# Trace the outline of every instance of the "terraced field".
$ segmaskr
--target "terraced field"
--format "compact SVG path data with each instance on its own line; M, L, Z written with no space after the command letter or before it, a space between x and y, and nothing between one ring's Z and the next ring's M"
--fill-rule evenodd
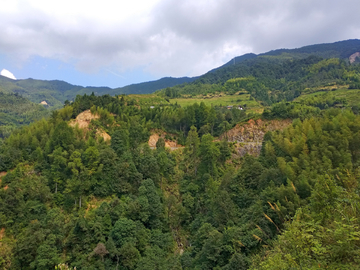
M263 110L263 106L258 102L254 99L250 97L250 94L236 95L231 95L219 94L221 95L207 96L199 96L190 98L181 98L169 99L170 103L176 103L182 106L182 107L191 105L195 103L199 103L204 102L208 106L218 106L241 105L242 107L246 107L247 111L253 111L251 112L261 113Z
M355 105L359 106L360 104L360 89L356 89L338 88L340 89L325 91L319 91L308 94L305 94L300 96L293 101L298 102L304 102L310 99L315 98L321 98L326 99L331 98L344 99L347 103L343 105L350 106L355 106Z

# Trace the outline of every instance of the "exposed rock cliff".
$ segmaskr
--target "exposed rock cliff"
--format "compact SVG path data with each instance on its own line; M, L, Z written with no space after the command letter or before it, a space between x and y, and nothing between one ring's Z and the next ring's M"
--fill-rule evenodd
M158 130L153 130L152 132L153 134L151 135L149 139L148 144L150 147L150 148L154 149L156 148L156 144L159 139L159 138L163 138L165 141L165 147L172 149L170 150L175 150L179 148L183 147L183 146L179 144L178 145L176 141L174 141L166 139L166 134L164 131Z
M359 57L360 57L360 52L357 52L353 54L349 57L350 64L351 63L355 62L356 58Z
M241 157L247 153L256 156L258 156L260 152L264 136L268 131L281 130L288 126L293 122L290 120L263 120L259 119L255 121L252 119L246 123L242 123L237 125L232 129L220 136L220 139L226 138L230 142L236 142L236 150Z
M70 121L69 125L73 127L75 127L77 124L79 128L87 130L90 123L92 119L98 119L99 117L98 115L94 115L89 111L91 110L86 110L78 115L75 120ZM101 130L97 130L97 134L104 138L105 141L107 141L111 139L110 135L105 132L106 131Z

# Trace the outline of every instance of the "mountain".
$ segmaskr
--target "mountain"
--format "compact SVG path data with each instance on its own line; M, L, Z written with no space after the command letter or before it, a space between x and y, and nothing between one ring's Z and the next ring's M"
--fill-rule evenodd
M218 70L222 68L242 63L243 61L261 57L269 58L272 57L280 59L298 59L305 58L311 55L315 55L324 58L334 58L347 59L354 53L360 51L360 40L356 39L352 39L350 40L340 41L333 43L329 43L310 45L299 48L291 49L278 49L256 55L257 54L250 53L240 56L234 58L225 64L208 72L212 72Z
M173 99L195 97L203 99L212 104L224 104L233 105L237 103L230 104L233 100L242 104L255 100L264 106L269 106L283 100L291 101L301 96L317 92L344 91L348 89L360 89L360 67L359 63L360 47L360 40L350 40L327 44L312 45L296 49L281 49L258 55L248 54L235 58L219 68L214 69L196 79L193 83L179 85L157 92L160 96ZM340 92L332 92L336 95ZM251 97L243 99L247 95ZM358 102L352 104L358 106Z
M36 80L31 78L22 80L13 80L3 76L0 76L0 91L6 93L14 93L19 94L24 97L35 103L39 103L45 101L52 108L61 108L66 100L73 100L78 95L90 94L93 92L97 95L101 95L108 94L112 95L129 94L147 94L163 88L175 86L175 85L194 81L197 78L190 78L186 77L180 78L171 78L171 77L159 79L159 80L130 85L123 87L113 89L108 87L93 87L89 86L85 87L71 84L60 80Z
M312 45L294 49L279 49L256 55L251 53L236 57L220 67L211 70L202 76L189 78L190 77L176 78L166 77L158 80L130 85L113 89L108 87L93 87L89 86L85 87L71 84L63 81L55 80L48 81L32 79L18 80L13 80L0 75L0 91L7 93L17 93L35 103L46 101L51 108L61 108L65 100L73 100L78 95L90 94L93 92L97 95L101 95L108 94L112 95L127 94L145 94L154 92L158 90L182 84L195 83L208 83L212 84L217 83L224 83L231 78L242 77L253 75L249 70L260 65L267 66L266 69L271 70L270 65L281 63L285 61L305 59L310 56L317 56L323 58L334 58L347 59L353 54L360 51L360 40L355 39L332 43Z
M225 64L217 68L213 69L206 73L211 73L221 69L225 67L231 66L237 64L238 64L246 60L248 60L253 59L257 57L257 55L253 53L248 53L241 56L234 57L234 58Z
M279 49L256 55L256 54L251 53L236 57L225 64L217 68L211 70L194 81L194 83L223 83L232 78L244 76L244 69L248 68L258 63L277 63L292 60L297 60L306 58L310 56L315 56L327 59L330 58L339 58L348 60L350 56L357 52L360 52L360 40L356 39L352 39L350 40L341 41L333 43L328 43L305 46L300 48L292 49Z
M344 59L348 58L355 52L359 51L360 45L360 40L356 39L349 39L351 40L340 41L332 43L328 43L312 45L305 46L300 48L292 49L283 49L275 50L259 55L262 56L268 55L271 56L276 56L285 54L289 54L295 57L302 57L312 55L316 55L325 58L339 58Z
M160 89L162 89L184 83L189 83L197 79L197 77L185 77L179 78L165 77L158 80L135 84L133 84L119 88L113 89L110 93L111 95L120 94L147 94L152 93Z

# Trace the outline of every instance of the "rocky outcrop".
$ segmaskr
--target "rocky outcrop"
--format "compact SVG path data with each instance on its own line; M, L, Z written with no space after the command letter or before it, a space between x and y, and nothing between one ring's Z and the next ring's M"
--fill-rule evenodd
M72 120L69 124L69 125L74 127L74 126L78 125L79 128L83 129L87 129L92 119L97 119L100 117L92 114L90 110L86 110L78 115L75 120Z
M354 63L357 57L360 57L360 52L355 52L357 53L352 54L349 58L350 63Z
M173 141L165 139L166 133L162 131L157 130L152 132L153 133L150 137L148 142L148 146L149 144L150 148L154 149L156 148L156 144L159 139L159 138L163 138L165 141L165 146L166 148L170 148L171 150L175 150L184 146L181 145L176 143L178 142L174 141Z
M242 123L237 125L232 129L225 133L220 136L220 139L226 138L230 142L235 142L236 150L239 155L243 156L247 153L256 156L260 154L263 139L265 134L269 131L282 130L288 126L293 122L290 120L260 120L262 119L255 120L251 119L246 123Z
M78 115L76 118L76 119L70 121L69 124L70 126L75 127L76 125L80 128L83 129L88 130L89 125L92 119L97 119L100 117L97 115L93 115L90 110L86 110ZM105 141L107 141L111 139L110 135L105 132L106 131L101 130L97 130L97 134L102 137L103 137Z

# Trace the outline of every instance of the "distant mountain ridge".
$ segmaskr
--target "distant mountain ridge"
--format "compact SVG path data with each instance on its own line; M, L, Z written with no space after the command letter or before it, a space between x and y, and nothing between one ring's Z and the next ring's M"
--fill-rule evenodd
M332 43L325 43L321 44L309 45L303 47L292 49L286 49L284 48L280 49L272 50L268 52L259 54L249 53L234 58L229 61L223 65L208 72L212 72L222 68L241 63L246 60L253 59L258 57L277 56L286 55L295 59L304 58L311 55L314 55L325 58L338 58L345 59L349 58L352 54L356 52L360 52L360 39L349 39L351 40L340 41Z
M349 62L349 57L355 53L360 51L360 39L349 39L351 40L340 41L332 43L316 44L293 49L279 49L259 54L250 53L239 56L232 59L223 65L217 68L211 70L198 78L194 83L222 83L233 77L242 77L242 67L248 67L256 64L260 64L266 62L273 62L275 61L280 62L288 60L304 59L310 56L315 56L323 58L334 58L347 59Z
M127 94L145 94L152 93L158 90L186 83L222 83L231 78L237 77L241 77L243 72L242 66L260 65L265 61L282 61L292 59L302 59L312 55L324 58L338 58L347 59L356 52L360 52L360 40L355 39L338 42L312 45L294 49L279 49L260 54L250 53L235 57L228 62L221 66L213 69L199 77L187 77L177 78L167 77L154 81L145 82L112 89L108 87L93 87L89 86L85 87L71 84L64 81L55 80L49 81L32 79L18 80L13 80L0 75L0 91L6 93L12 93L19 94L24 97L35 103L39 103L45 101L53 108L58 108L62 106L65 100L73 100L78 95L90 94L93 92L97 95L101 95L108 94L112 95Z
M118 94L119 91L122 94L145 94L152 93L160 89L162 89L184 83L188 83L192 82L198 78L199 77L185 77L177 78L169 77L165 77L158 80L146 82L135 84L133 84L119 88L116 88L112 90L109 94L113 95ZM144 89L146 89L145 93Z
M32 78L20 80L14 80L0 75L0 92L19 94L24 97L35 103L39 103L45 101L52 107L58 108L62 106L65 100L73 100L78 95L90 94L93 92L97 95L101 95L108 94L112 95L129 94L148 94L160 89L174 86L179 84L193 82L197 77L191 78L187 77L177 78L167 77L154 81L140 83L112 89L108 87L93 87L89 86L85 87L71 84L64 81L56 80L37 80Z

